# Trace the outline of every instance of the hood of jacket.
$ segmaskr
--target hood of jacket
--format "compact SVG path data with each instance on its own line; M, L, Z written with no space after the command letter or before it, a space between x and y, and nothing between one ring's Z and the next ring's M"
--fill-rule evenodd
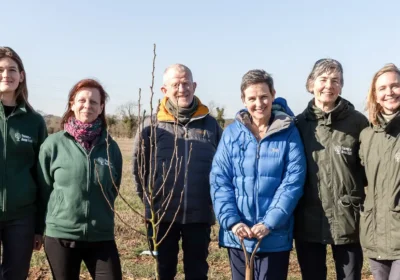
M271 117L269 123L269 127L266 136L276 133L287 128L294 123L294 115L292 111L288 106L286 100L280 97L275 99L272 105L271 113ZM241 109L236 115L235 119L241 124L245 126L250 129L252 122L252 118L250 114L247 109Z
M321 121L325 123L325 125L330 125L334 121L342 120L347 118L351 112L355 110L354 105L347 100L339 96L336 102L337 104L333 110L329 112L325 112L316 106L315 105L314 98L310 101L307 107L303 113L306 119L311 120L317 120Z

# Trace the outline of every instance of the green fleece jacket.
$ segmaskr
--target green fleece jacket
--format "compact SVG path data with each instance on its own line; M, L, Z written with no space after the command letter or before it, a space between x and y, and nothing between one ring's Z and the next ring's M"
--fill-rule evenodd
M22 218L36 212L37 190L36 165L40 147L47 136L47 129L43 117L24 104L19 104L12 113L6 118L2 103L0 101L0 147L1 151L0 164L0 221L7 221Z
M114 240L114 214L112 209L120 186L122 169L122 155L116 142L104 130L98 141L88 153L64 130L49 136L40 149L38 169L39 187L41 202L47 209L45 235L50 237L92 242Z

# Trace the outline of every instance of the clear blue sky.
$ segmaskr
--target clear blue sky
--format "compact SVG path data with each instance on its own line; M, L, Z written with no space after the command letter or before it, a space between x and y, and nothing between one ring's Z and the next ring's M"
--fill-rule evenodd
M240 98L240 83L242 75L250 69L262 68L273 75L278 96L286 98L295 113L300 113L306 106L312 95L305 91L305 81L315 61L326 56L339 60L344 66L344 87L342 95L353 103L359 111L363 109L370 81L374 73L386 63L392 62L400 66L400 0L376 1L369 0L305 1L292 0L264 1L208 1L113 1L97 0L41 1L19 0L15 1L2 1L0 13L1 20L0 45L11 46L21 55L26 68L31 102L35 108L51 114L61 115L65 109L68 91L74 83L83 78L94 77L101 81L110 95L106 113L114 113L118 105L131 101L137 101L139 88L143 88L144 104L148 100L151 77L153 43L157 43L156 80L156 97L161 98L162 71L171 63L183 63L190 67L198 84L196 93L206 105L212 100L226 108L226 116L231 117L243 107Z

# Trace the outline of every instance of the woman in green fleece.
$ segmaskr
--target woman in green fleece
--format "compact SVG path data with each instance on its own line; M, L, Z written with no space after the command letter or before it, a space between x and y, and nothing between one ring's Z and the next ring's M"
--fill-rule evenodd
M21 59L15 51L8 47L0 47L0 147L1 151L0 164L0 242L2 246L2 262L0 268L0 279L24 280L27 278L33 249L40 249L42 242L42 229L34 222L39 220L35 218L36 206L37 179L35 169L40 146L43 142L47 135L46 125L42 117L34 111L28 101L28 93L26 79L26 73Z
M121 180L122 166L122 158L120 150L116 142L108 135L105 117L105 103L108 96L102 86L95 80L88 79L81 81L74 85L69 94L67 110L62 118L61 125L63 130L48 137L40 149L38 170L39 174L41 199L47 207L44 247L55 280L78 280L81 262L84 261L93 279L122 279L120 262L118 252L114 238L114 216L113 212L114 202L117 195Z
M368 184L366 198L362 208L360 220L360 234L361 244L366 255L369 259L370 267L375 280L400 280L400 140L400 69L393 64L388 64L379 70L373 77L367 99L367 107L369 115L370 126L363 130L360 137L360 157L366 172Z

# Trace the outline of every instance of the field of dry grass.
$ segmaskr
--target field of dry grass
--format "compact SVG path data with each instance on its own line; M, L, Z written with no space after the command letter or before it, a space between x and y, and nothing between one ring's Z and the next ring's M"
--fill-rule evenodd
M119 249L124 279L152 279L151 276L154 269L153 264L153 259L149 256L140 256L141 252L148 249L144 238L135 232L118 220L116 220L116 226L115 231L117 244ZM218 248L218 229L216 225L212 232L212 240L209 251L210 251L208 262L210 266L209 277L210 280L225 280L230 279L230 269L226 250ZM137 209L142 209L140 201L134 194L134 188L132 183L131 170L131 162L132 140L128 139L119 139L118 142L124 157L124 162L123 179L121 189L123 196ZM51 274L42 248L41 252L35 252L31 264L29 279L52 279ZM118 198L116 202L116 208L123 219L131 225L138 229L144 230L143 224L139 218L134 215L122 201ZM294 250L291 255L288 280L301 279L299 267ZM336 279L332 257L329 251L328 262L328 279ZM373 279L370 273L365 260L363 272L363 279ZM183 274L183 267L180 260L177 279L184 279ZM83 264L82 269L81 279L91 279Z

